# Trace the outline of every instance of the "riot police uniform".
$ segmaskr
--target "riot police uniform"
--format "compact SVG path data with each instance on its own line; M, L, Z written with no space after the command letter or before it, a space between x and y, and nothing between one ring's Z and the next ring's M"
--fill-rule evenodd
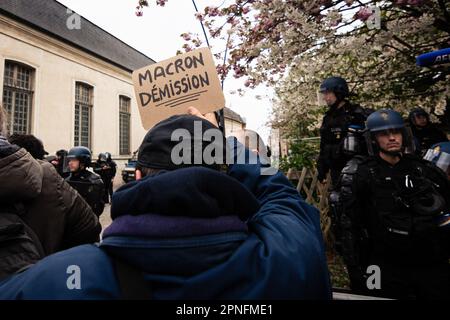
M98 175L85 169L91 165L91 152L86 147L74 147L69 152L67 156L67 160L76 159L80 161L80 165L84 167L75 172L71 172L70 176L66 180L72 187L78 191L78 192L90 206L96 215L100 216L104 209L104 202L103 198L104 194L104 185L101 179Z
M357 292L396 298L424 298L435 299L450 298L450 272L448 263L450 238L448 230L440 227L438 221L450 209L450 185L443 172L430 163L414 155L399 153L399 162L392 164L382 159L374 141L374 133L390 129L401 129L404 139L406 139L403 120L399 114L391 110L382 110L370 116L367 121L368 133L368 143L372 143L375 151L368 157L354 157L342 171L340 194L342 209L341 222L343 234L343 252L353 289ZM381 272L381 290L368 292L366 268L370 265L377 265Z
M109 183L107 188L105 188L108 193L110 198L112 199L113 191L113 181L117 171L117 165L113 159L112 161L112 158L111 153L107 152L105 154L107 158L107 164L110 169L108 173L109 173L108 180L109 178Z
M348 85L344 79L337 77L332 77L325 80L320 87L320 92L330 91L335 93L337 100L325 114L320 130L320 154L317 162L318 176L319 181L323 181L330 170L332 183L332 187L336 186L341 171L347 162L355 154L361 153L364 154L364 141L360 139L360 149L353 153L348 153L344 152L344 139L348 136L349 128L353 126L354 128L364 129L366 114L364 109L357 105L354 105L345 99L349 94ZM338 107L343 100L343 105Z
M105 186L104 191L104 202L109 203L110 196L112 199L113 189L113 180L115 176L116 172L116 167L117 167L116 163L112 160L110 152L105 153L100 153L95 166L94 170L101 178Z
M448 141L447 136L432 123L430 121L429 115L424 109L420 108L414 108L410 113L408 118L411 128L413 134L415 139L416 144L417 154L421 156L433 145L440 142L444 142ZM427 121L427 125L423 127L418 126L415 121L415 117L420 115L426 117Z

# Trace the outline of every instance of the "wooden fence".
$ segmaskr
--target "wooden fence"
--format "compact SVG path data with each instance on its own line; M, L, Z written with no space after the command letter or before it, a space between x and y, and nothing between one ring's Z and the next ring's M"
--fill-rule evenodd
M303 168L302 170L289 169L287 173L287 178L293 182L299 192L304 198L306 202L316 207L320 212L321 225L325 242L327 245L331 245L333 241L330 230L331 226L331 221L328 215L328 188L329 190L331 180L329 174L325 184L321 184L318 180L318 173L316 169Z

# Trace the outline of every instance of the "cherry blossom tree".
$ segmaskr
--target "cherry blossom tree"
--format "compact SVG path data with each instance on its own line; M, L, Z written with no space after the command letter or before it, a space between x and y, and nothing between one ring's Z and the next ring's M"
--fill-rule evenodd
M422 106L436 116L443 115L450 95L450 69L447 65L430 68L421 68L415 65L415 57L422 53L450 46L450 2L443 0L395 0L389 1L367 0L358 1L350 0L232 0L217 7L207 6L194 15L201 21L211 39L224 39L227 50L212 48L220 62L227 53L225 63L217 65L218 74L223 78L230 74L237 78L245 77L245 87L251 88L263 84L276 88L276 99L272 123L287 130L301 131L306 135L315 134L324 110L318 103L317 90L321 80L332 75L338 75L347 79L356 102L371 108L392 107L405 113L414 106ZM181 35L185 43L182 47L186 52L200 46L202 42L197 35L187 32ZM142 15L145 7L149 6L148 1L139 1L136 15ZM168 0L158 0L155 5L164 6Z

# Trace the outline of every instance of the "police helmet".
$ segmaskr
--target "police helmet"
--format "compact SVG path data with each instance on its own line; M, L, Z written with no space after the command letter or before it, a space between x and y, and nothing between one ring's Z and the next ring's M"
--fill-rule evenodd
M98 161L101 161L106 162L107 160L107 155L104 153L100 153L98 156Z
M66 157L68 160L75 159L79 160L85 167L87 167L91 165L91 153L89 149L80 145L69 150L67 157Z
M107 152L105 152L105 154L107 161L111 161L112 159L111 153Z
M429 114L422 108L418 107L411 110L408 116L408 120L411 125L415 125L415 117L421 115L426 117L428 123L430 121L429 116Z
M343 99L349 95L349 89L346 80L340 77L330 77L326 79L321 83L319 91L322 93L327 92L325 91L330 91L334 93L338 99Z
M381 109L371 114L367 119L366 126L368 130L372 133L392 129L400 129L405 127L405 125L402 116L397 112L393 110L387 109Z
M378 132L394 129L399 129L402 134L403 138L403 143L402 148L404 153L413 153L415 149L413 137L410 128L405 126L404 120L401 115L397 112L393 110L389 109L381 109L369 115L366 121L366 126L367 130L366 137L366 141L368 149L369 154L372 155L376 154L375 150L378 146L376 142L375 135Z

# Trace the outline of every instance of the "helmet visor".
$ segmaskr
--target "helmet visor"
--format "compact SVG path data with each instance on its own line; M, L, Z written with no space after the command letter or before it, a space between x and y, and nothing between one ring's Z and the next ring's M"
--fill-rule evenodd
M69 165L69 161L72 159L75 159L75 157L69 158L71 157L65 156L61 158L62 168L63 173L69 173L70 171Z
M414 138L411 129L408 127L401 127L393 129L391 128L384 130L378 130L374 132L366 131L364 135L365 137L367 147L369 155L376 155L379 150L378 144L376 140L376 135L384 131L395 131L397 130L401 132L402 136L402 144L401 148L403 153L408 154L414 154L415 150Z
M325 101L325 96L326 90L322 91L323 90L319 90L317 93L317 102L318 106L327 106L326 99Z

